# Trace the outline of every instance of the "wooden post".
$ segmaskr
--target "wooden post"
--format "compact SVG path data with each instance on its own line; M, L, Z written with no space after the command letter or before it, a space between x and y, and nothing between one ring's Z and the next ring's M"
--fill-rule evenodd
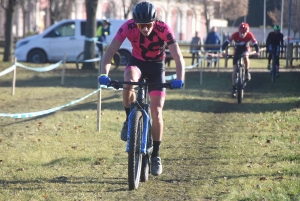
M61 85L64 85L65 69L66 69L66 54L64 54L63 65L61 79Z
M101 69L101 60L103 55L102 51L100 54L99 52L99 57L102 57L99 60L98 74L97 78L98 88L99 89L98 94L97 110L97 131L100 132L101 128L100 129L101 123L101 88L100 84L98 80L99 75L100 77Z

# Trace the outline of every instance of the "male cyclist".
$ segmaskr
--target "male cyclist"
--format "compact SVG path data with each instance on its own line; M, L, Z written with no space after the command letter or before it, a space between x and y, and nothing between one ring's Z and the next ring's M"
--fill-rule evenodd
M231 92L232 97L236 96L236 88L235 84L237 65L238 56L236 55L245 55L244 59L245 69L245 78L248 82L249 81L251 80L251 76L249 72L249 63L250 65L249 56L250 47L249 45L250 41L254 45L256 53L254 56L258 57L259 55L259 47L257 43L257 41L254 36L249 30L249 26L246 22L242 22L239 26L238 28L238 32L233 33L231 36L229 36L227 40L223 43L222 47L222 51L224 51L227 47L231 41L235 41L235 47L233 61L232 86L233 84L232 94ZM228 55L225 53L223 53L223 56L225 57Z
M281 55L283 52L283 45L284 47L283 40L283 34L279 31L281 30L280 26L276 25L274 27L274 31L270 32L267 37L266 42L266 46L268 54L269 52L268 61L268 70L272 69L271 68L270 65L272 57L272 53L274 49L276 51L275 55L276 53L276 77L279 77L279 57L280 45L281 47Z
M148 82L157 83L165 83L165 70L164 66L165 50L167 46L176 64L176 70L177 78L171 81L171 86L174 88L182 88L184 81L184 59L170 27L163 22L156 19L156 10L153 4L144 1L137 4L133 10L133 18L125 22L120 28L104 55L102 61L102 68L99 80L100 84L106 85L110 83L110 79L108 75L111 64L111 60L113 56L119 49L126 37L131 43L133 48L131 57L125 69L124 76L124 81L130 81L137 82L141 76L147 76ZM163 123L162 110L164 105L166 93L165 89L154 86L149 86L150 104L152 123L153 150L151 158L152 162L152 174L156 176L162 174L162 166L161 159L159 156L159 150L163 132ZM135 100L134 86L130 85L124 85L123 95L123 99L126 115L126 120L124 123L121 133L121 138L124 142L127 140L128 118L130 111L130 103Z

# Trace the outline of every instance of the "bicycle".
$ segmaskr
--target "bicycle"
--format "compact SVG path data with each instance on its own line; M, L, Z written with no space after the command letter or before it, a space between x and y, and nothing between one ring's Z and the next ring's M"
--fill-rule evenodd
M111 81L108 87L112 87L116 89L122 88L124 84L137 85L138 87L137 98L130 106L131 111L128 119L128 129L126 147L126 152L128 152L128 178L129 190L134 190L138 188L140 181L144 182L148 181L149 174L151 171L151 156L153 148L153 142L151 132L151 119L150 106L148 102L149 97L148 90L148 86L153 85L163 88L168 88L172 90L171 83L147 83L146 80L148 78L142 78L137 82L129 82L119 81L115 80Z
M238 60L237 61L237 66L236 73L235 84L237 92L237 101L238 103L242 103L243 98L244 94L244 89L248 80L245 79L245 65L242 58L246 56L248 56L254 55L256 57L258 57L253 54L257 53L255 51L251 51L253 52L250 52L245 55L246 54L237 55ZM227 55L227 57L232 58L235 56L233 55Z

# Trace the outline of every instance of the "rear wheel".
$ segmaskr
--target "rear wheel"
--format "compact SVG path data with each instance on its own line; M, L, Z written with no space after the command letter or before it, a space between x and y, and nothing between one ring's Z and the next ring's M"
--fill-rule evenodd
M129 190L133 190L138 188L141 174L142 164L141 142L141 138L143 130L143 117L142 112L137 110L134 113L131 120L130 131L130 140L128 156L128 176Z
M151 170L150 171L151 162L150 160L152 152L153 146L153 142L151 128L151 123L150 121L151 117L150 108L148 111L149 119L148 126L147 143L147 154L143 156L142 166L141 175L141 182L145 182L148 181L149 174Z
M275 82L276 74L276 66L275 57L275 53L272 53L272 68L271 72L272 78L272 82Z

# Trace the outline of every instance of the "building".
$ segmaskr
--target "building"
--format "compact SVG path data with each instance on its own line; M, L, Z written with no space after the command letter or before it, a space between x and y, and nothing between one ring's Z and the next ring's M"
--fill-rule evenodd
M189 3L189 0L152 0L151 3L153 3L157 10L158 18L170 25L175 35L178 40L185 41L190 41L196 31L198 31L201 38L205 38L206 34L205 18L203 17L204 7L200 3L195 4ZM27 0L25 6L18 5L14 14L13 34L17 37L22 37L33 34L35 32L42 32L43 30L51 25L49 0ZM57 9L51 9L58 12L54 14L61 19L67 18L76 19L86 19L85 4L85 0L67 0L63 1L59 0L53 0L56 4ZM103 18L109 18L124 19L123 8L122 1L116 0L99 0L98 4L96 17L100 19ZM0 7L0 23L3 28L5 21L4 10ZM125 9L128 10L131 0L125 0ZM4 36L4 30L0 28L0 36ZM132 16L130 11L127 19L130 19ZM219 2L219 0L214 1Z

